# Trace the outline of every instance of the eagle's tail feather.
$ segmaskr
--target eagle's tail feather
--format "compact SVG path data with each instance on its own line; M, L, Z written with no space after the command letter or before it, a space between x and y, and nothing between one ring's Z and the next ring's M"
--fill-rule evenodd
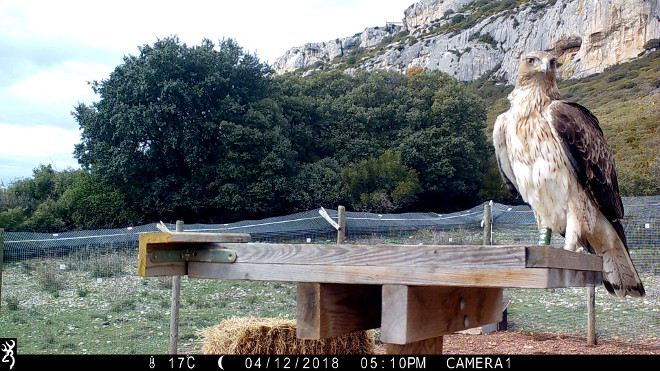
M630 257L627 249L623 246L619 245L619 247L604 249L603 254L603 284L609 293L617 297L624 297L627 295L634 297L641 297L645 296L645 290L637 272Z
M602 275L603 285L610 294L617 297L622 298L628 295L634 297L641 297L645 296L645 290L635 267L629 254L626 238L623 227L618 220L608 220L602 213L598 213L594 225L593 223L594 230L585 238L590 248L603 257L603 266Z

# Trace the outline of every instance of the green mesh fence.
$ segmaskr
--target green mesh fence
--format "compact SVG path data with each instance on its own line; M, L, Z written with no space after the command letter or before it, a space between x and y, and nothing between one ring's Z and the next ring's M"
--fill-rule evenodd
M143 354L166 353L168 348L171 278L143 278L137 275L137 247L139 234L159 231L154 224L117 229L69 232L54 234L5 232L0 317L0 337L17 337L22 353L31 354ZM660 196L624 198L626 216L624 223L631 255L645 285L647 296L641 299L614 299L601 286L596 291L597 335L600 340L614 339L634 344L660 344ZM296 317L295 285L276 282L198 280L182 277L179 337L180 352L201 352L199 330L234 316ZM346 212L346 243L449 244L483 244L483 204L471 209L449 214L425 213L382 214ZM586 288L570 288L550 290L505 289L505 297L511 299L507 315L509 329L543 333L585 336L587 323ZM254 242L335 243L336 231L315 209L293 215L227 224L190 224L185 226L186 231L222 233L250 233ZM492 204L492 244L537 244L538 235L533 214L528 207ZM561 246L562 238L553 234L552 245ZM337 220L337 210L326 210L330 218ZM175 224L164 224L171 230L175 230Z

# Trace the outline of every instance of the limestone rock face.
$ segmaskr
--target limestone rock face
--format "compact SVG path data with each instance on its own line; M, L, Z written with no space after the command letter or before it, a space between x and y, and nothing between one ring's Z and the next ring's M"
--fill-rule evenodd
M607 67L633 59L643 52L649 40L660 39L660 0L533 0L521 2L513 0L491 1L467 0L422 0L405 9L402 24L389 24L384 27L371 27L356 35L323 43L312 43L292 49L274 62L275 73L283 73L301 68L318 67L324 64L351 69L378 69L403 71L414 66L441 70L461 80L475 80L487 72L508 83L514 83L521 54L533 50L553 50L563 64L561 70L563 78L578 78L603 71ZM377 53L357 53L373 49ZM361 56L357 61L349 58Z

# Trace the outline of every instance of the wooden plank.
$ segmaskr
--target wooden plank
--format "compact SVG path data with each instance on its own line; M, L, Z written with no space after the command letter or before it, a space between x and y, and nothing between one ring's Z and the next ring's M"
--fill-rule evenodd
M231 241L250 239L247 235L210 234L185 232L181 233L141 234L138 270L142 276L173 275L187 274L199 278L242 279L274 281L360 284L394 284L538 288L580 286L587 284L599 284L600 276L592 273L601 271L602 259L594 255L581 254L547 246L505 246L379 245L264 244L260 243L211 242L226 239ZM216 267L195 262L152 262L148 256L149 252L161 249L182 248L210 249L215 248L234 250L237 256L234 263L214 263Z
M303 339L319 339L347 334L352 332L380 327L381 305L381 287L369 285L328 284L312 283L297 283L297 337Z
M547 277L546 288L578 287L582 287L590 285L598 285L602 284L602 273L603 272L561 269L547 269ZM543 268L534 268L534 270L541 269Z
M174 249L183 247L204 249L210 247L209 244L221 242L249 242L251 237L247 234L231 234L211 233L189 232L160 232L156 233L144 233L139 235L138 266L138 273L144 277L151 276L174 276L187 274L186 263L181 262L154 263L149 260L148 255L152 250L167 249Z
M602 257L592 254L582 253L566 250L562 248L556 248L548 246L527 246L526 267L555 268L561 268L579 270L583 270L602 271Z
M579 253L549 246L490 246L468 245L344 245L302 244L218 243L216 247L236 250L241 262L270 264L298 264L304 261L312 265L324 265L329 264L346 265L443 266L457 267L462 266L473 266L545 268L559 268L602 271L602 258L596 255Z
M458 267L463 266L482 267L486 266L499 267L515 267L524 268L526 263L526 251L524 246L485 246L467 245L463 246L451 245L446 246L440 245L342 245L308 244L220 243L216 243L214 247L234 250L238 255L237 262L246 263L275 264L339 265L366 266L378 265L397 266L435 266Z
M452 333L457 331L501 321L502 315L502 288L461 287L425 286L384 285L382 296L383 306L381 325L381 339L384 343L397 344L405 344Z
M434 338L422 340L405 344L393 344L385 343L385 348L386 354L399 355L423 355L427 354L436 355L442 354L443 342L443 336L439 336Z
M231 242L249 242L251 239L249 234L237 233L216 233L194 232L158 232L154 233L145 233L140 235L140 238L146 238L151 243L208 243Z
M309 265L275 264L261 264L239 263L228 264L197 262L189 262L188 267L188 275L192 278L226 279L267 281L336 283L373 285L392 284L435 286L501 287L524 288L550 288L584 286L585 282L593 282L595 272L583 271L568 273L560 270L541 268L528 269L524 268L486 268L464 267L460 268L438 267L361 266L328 266L316 265L311 269Z

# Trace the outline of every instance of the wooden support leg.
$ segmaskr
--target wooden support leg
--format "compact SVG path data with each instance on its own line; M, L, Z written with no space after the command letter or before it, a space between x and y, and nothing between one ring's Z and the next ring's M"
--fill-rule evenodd
M501 321L502 315L502 288L496 288L421 286L391 285L384 285L382 296L381 340L387 344L409 345L410 347L429 346L428 344L412 344L423 340L432 339L461 330ZM436 349L442 346L433 345ZM436 338L435 344L441 340Z
M381 311L381 286L374 285L329 284L315 283L297 283L297 337L303 339L318 339L342 335L356 331L380 327Z

